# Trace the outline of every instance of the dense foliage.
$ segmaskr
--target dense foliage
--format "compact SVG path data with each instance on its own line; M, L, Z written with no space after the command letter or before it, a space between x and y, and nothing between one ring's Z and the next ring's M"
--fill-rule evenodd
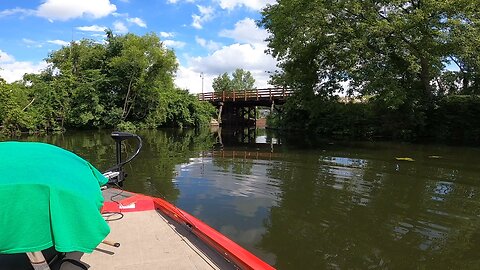
M201 102L184 90L176 88L173 81L177 67L177 62L174 52L166 48L155 34L148 34L141 36L130 34L115 37L111 31L107 31L106 43L102 44L86 39L71 44L51 53L46 60L50 66L40 74L26 74L23 80L10 84L0 81L0 121L4 131L14 132L23 131L60 131L66 128L104 128L108 127L145 128L156 128L162 126L199 126L208 123L215 109L209 104Z
M356 114L358 108L369 107L361 118L368 122L369 129L381 133L377 128L389 125L395 135L401 137L404 132L417 136L429 135L426 129L430 128L438 116L437 107L445 105L446 97L453 95L480 95L480 58L478 52L480 48L480 7L476 1L470 0L449 1L441 0L385 0L368 1L280 0L262 10L263 17L259 24L270 32L268 40L269 51L279 62L280 71L272 77L272 83L297 89L296 96L285 108L283 118L291 124L301 124L319 129L327 128L320 119L327 117L328 108L337 111L344 107ZM337 102L339 95L349 95L367 101L368 105L324 105ZM339 113L338 118L346 116Z
M254 89L255 81L250 71L246 71L242 69L237 69L231 74L231 78L228 73L223 73L213 80L212 87L214 90L214 92L229 92L245 90Z
M480 144L480 120L478 116L480 112L480 97L469 95L456 95L442 98L438 101L433 109L427 113L419 111L412 111L411 107L403 106L397 109L387 107L377 102L351 103L326 101L321 99L315 99L317 106L311 110L299 109L291 99L285 106L283 113L277 113L269 116L267 120L268 127L279 127L294 130L308 130L322 135L346 138L377 139L394 139L414 141L433 139L444 142L476 144Z

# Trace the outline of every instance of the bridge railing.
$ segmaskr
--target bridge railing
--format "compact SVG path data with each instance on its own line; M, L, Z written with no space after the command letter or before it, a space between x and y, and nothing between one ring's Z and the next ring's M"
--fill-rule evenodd
M242 90L239 91L237 90L232 91L214 92L203 93L198 95L199 100L208 101L243 101L264 100L285 99L293 94L293 90L284 88L266 88L262 89Z

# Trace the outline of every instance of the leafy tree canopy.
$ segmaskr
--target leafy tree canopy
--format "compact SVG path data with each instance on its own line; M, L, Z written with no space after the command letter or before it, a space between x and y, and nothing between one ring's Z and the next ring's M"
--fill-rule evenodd
M106 30L106 44L99 44L94 41L85 39L71 44L51 53L45 60L51 65L40 74L25 74L23 81L11 84L0 83L0 95L5 102L0 105L1 119L4 130L22 131L29 130L62 130L65 126L74 128L115 127L123 123L132 123L138 126L153 128L165 125L174 126L195 126L207 123L215 108L202 103L187 92L175 87L173 79L177 69L177 60L173 51L166 48L155 34L148 34L141 36L130 34L115 36L110 30Z
M419 102L423 104L431 104L435 96L442 95L447 92L466 93L480 93L480 63L478 53L480 46L480 7L476 0L391 0L359 1L351 0L335 1L313 0L278 0L276 4L268 6L262 11L263 19L258 23L269 31L270 35L268 39L269 52L280 61L281 72L273 76L273 83L303 89L304 101L315 95L331 97L339 91L347 90L349 94L372 95L396 105L408 102ZM446 66L455 63L460 70L453 73L446 73Z
M466 124L477 122L471 116L476 114L475 106L480 91L480 6L477 0L376 0L367 1L345 0L330 1L320 0L280 0L262 10L262 17L258 24L269 32L267 51L278 60L279 71L270 78L272 84L296 89L294 95L288 99L283 109L274 120L278 127L285 127L312 130L325 134L346 134L355 135L359 131L367 136L393 137L397 138L438 137L439 123L450 123L440 130L463 130L467 135L452 135L451 137L469 137L478 142L478 129ZM467 95L472 98L462 103L448 102L450 95ZM362 104L348 104L341 102L339 95L351 95ZM453 110L451 104L460 104L465 110ZM460 125L454 123L464 123L463 128L454 128Z
M221 92L225 91L228 92L239 91L243 90L254 89L255 81L250 71L246 71L242 69L236 69L231 75L230 77L228 73L223 73L213 80L212 86L215 92Z

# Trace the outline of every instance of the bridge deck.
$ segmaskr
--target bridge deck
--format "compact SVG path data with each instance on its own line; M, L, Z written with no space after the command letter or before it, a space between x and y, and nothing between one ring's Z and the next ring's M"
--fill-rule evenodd
M252 102L259 101L257 102L266 101L279 101L284 102L287 98L293 94L293 92L291 89L281 88L267 88L263 89L258 89L235 91L229 92L225 91L221 92L211 92L199 94L198 95L199 100L214 102L244 102L248 101Z

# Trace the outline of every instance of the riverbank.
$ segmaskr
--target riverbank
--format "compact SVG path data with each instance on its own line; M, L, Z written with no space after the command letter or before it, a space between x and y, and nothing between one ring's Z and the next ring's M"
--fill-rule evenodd
M449 96L438 100L433 107L429 108L407 106L401 106L397 108L391 108L378 102L349 103L330 101L317 101L312 109L300 109L294 106L286 105L286 109L268 118L267 123L268 128L289 131L307 132L327 137L344 138L366 140L386 140L420 142L434 141L443 143L454 144L480 145L480 96Z

